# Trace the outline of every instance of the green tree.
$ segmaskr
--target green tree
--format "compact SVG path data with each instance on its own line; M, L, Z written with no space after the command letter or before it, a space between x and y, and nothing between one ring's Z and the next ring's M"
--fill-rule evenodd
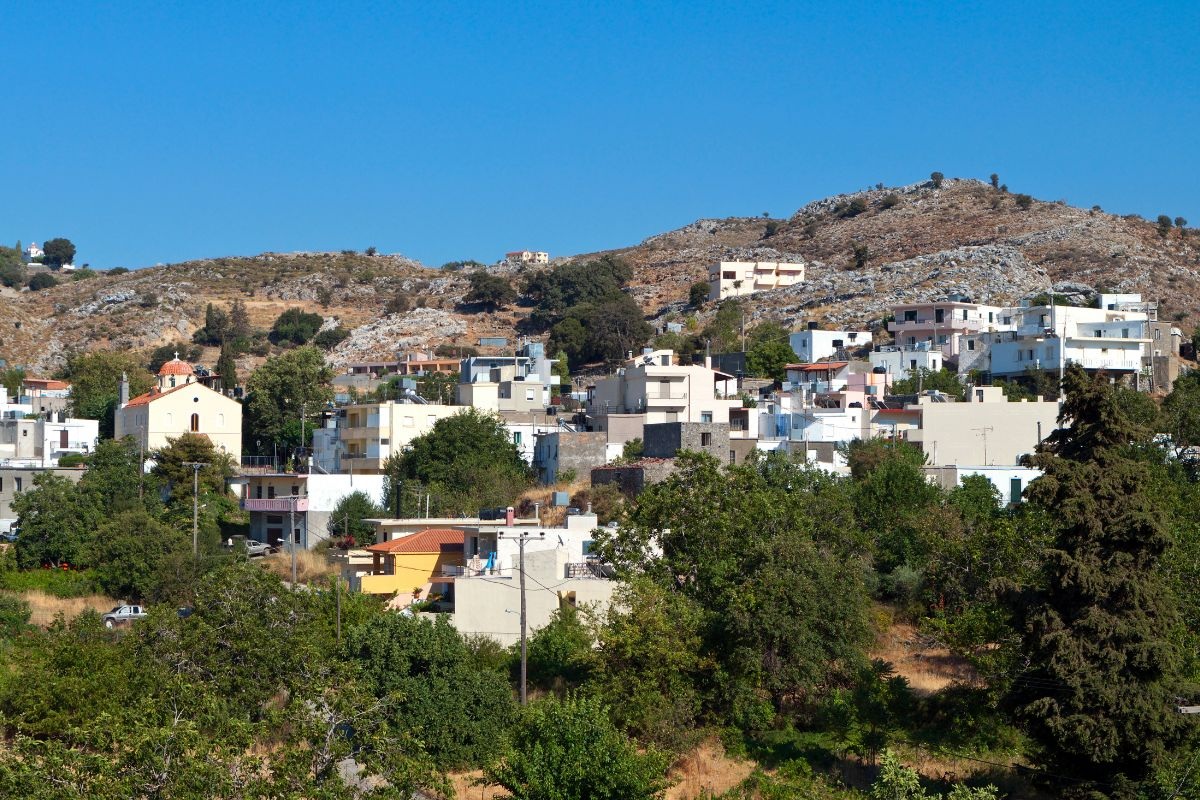
M101 438L113 437L114 415L119 399L121 376L128 375L131 397L135 397L148 391L155 383L155 378L145 370L139 359L127 352L97 351L70 358L65 369L65 378L71 383L70 405L73 415L81 418L98 420Z
M442 513L475 512L481 507L509 505L530 482L530 472L502 421L494 415L468 408L453 416L439 419L430 432L414 439L402 459L403 478L420 482L433 492L433 501Z
M1179 694L1180 655L1172 633L1178 623L1174 595L1166 588L1160 562L1171 541L1152 493L1149 467L1132 448L1148 439L1149 432L1124 414L1117 393L1103 376L1091 377L1074 365L1065 372L1062 417L1070 425L1051 433L1032 462L1045 473L1027 489L1027 497L1055 518L1054 540L1046 555L1044 579L1012 598L1023 625L1026 666L1015 678L1008 700L1039 747L1039 760L1053 771L1099 790L1119 783L1144 781L1185 734L1187 721L1175 711L1173 698Z
M305 312L299 308L290 308L285 311L277 318L272 327L269 336L272 342L278 344L304 345L314 338L324 322L323 317L319 314Z
M4 247L0 247L0 285L15 288L19 288L25 285L27 278L27 273L19 250Z
M920 367L912 377L897 380L893 382L891 390L893 394L901 395L906 394L916 394L921 391L935 390L947 394L960 400L964 398L965 387L956 372L944 368L935 371Z
M682 749L690 732L702 723L705 690L712 685L715 664L706 658L703 638L708 616L694 599L645 578L636 578L617 587L616 602L610 605L599 626L596 667L588 684L609 704L615 724L629 734L670 749Z
M361 491L354 491L342 497L338 502L328 521L328 533L331 539L341 539L347 537L360 546L375 544L375 526L363 520L381 517L384 512L369 495Z
M1033 197L1027 194L1020 193L1015 195L1014 196L1014 200L1018 208L1022 210L1029 210L1033 204ZM1002 191L1005 191L1002 186Z
M151 453L139 453L139 446L131 436L120 440L102 439L86 461L87 468L79 482L79 489L92 497L96 505L108 514L115 514L137 510L143 510L158 514L161 510L158 476L143 474L143 458L150 459Z
M785 365L795 362L796 356L789 343L789 332L778 323L766 322L756 327L750 334L751 344L746 357L747 373L752 376L777 380L783 380L786 376Z
M463 300L466 304L479 305L492 311L506 307L514 302L517 297L516 292L504 277L480 269L469 276L469 288Z
M697 281L690 286L689 291L689 298L688 302L690 306L698 308L706 303L709 297L710 289L709 285L707 281Z
M999 177L997 173L991 173L989 180L992 188L998 190L999 188Z
M926 459L919 448L904 442L892 443L881 440L872 440L867 442L857 441L851 444L848 460L854 482L852 488L856 515L863 530L871 532L876 544L876 566L882 572L888 573L901 566L918 563L918 537L927 515L941 500L941 490L928 482L922 469Z
M558 376L559 380L557 392L561 394L569 394L571 390L571 385L570 360L566 352L562 350L557 350L552 370L554 375Z
M224 344L221 348L215 368L216 374L220 376L223 390L227 393L231 391L236 387L238 379L236 361L230 345Z
M40 272L34 275L29 279L28 286L31 291L39 291L57 286L58 282L54 276L48 273Z
M730 299L722 302L718 308L717 313L701 333L701 337L710 340L714 352L732 352L741 350L741 340L740 335L744 309L740 300Z
M664 777L670 761L654 749L641 752L635 743L624 736L610 722L608 709L596 699L579 696L560 701L545 701L531 707L522 717L514 732L512 747L502 760L487 767L484 774L487 781L502 786L514 800L562 800L566 798L591 798L595 800L650 800L661 797L670 782Z
M10 399L20 397L23 383L26 377L26 373L24 369L13 367L0 369L0 385L4 386L8 393Z
M214 550L220 538L219 525L240 518L240 513L236 502L227 490L227 483L235 474L235 464L228 454L216 448L208 437L201 434L186 433L176 438L168 438L166 446L152 452L154 463L153 473L168 490L167 519L181 529L190 529L194 511L198 512L198 523L206 550ZM194 485L199 489L198 508L193 509ZM197 473L190 464L204 464Z
M1171 217L1165 214L1160 214L1157 218L1156 226L1160 237L1165 238L1169 235L1173 224Z
M944 174L938 171L933 171L930 176L933 188L938 189L942 187L944 180Z
M42 249L44 254L42 263L53 269L59 269L64 265L73 263L76 253L75 245L70 240L63 238L54 238L45 242Z
M87 566L89 553L95 530L102 513L89 496L79 491L73 481L46 471L38 474L33 478L33 487L16 495L12 502L12 509L17 519L17 526L20 531L16 548L18 566L24 569L32 569L47 564L58 567L62 565Z
M461 636L442 616L436 623L395 614L379 615L347 632L345 654L359 666L367 686L377 697L391 698L390 716L424 743L427 752L443 767L459 767L483 763L500 753L516 708L508 682L502 672L480 668Z
M585 682L594 668L593 635L575 607L564 605L555 611L546 625L536 630L528 641L527 658L529 681L537 687L556 690L560 693L570 688L577 688Z
M838 481L775 455L725 470L710 456L685 452L676 459L676 472L668 479L645 489L627 524L614 533L602 531L597 534L597 550L623 575L646 574L664 587L683 592L705 610L705 655L719 663L722 674L711 706L732 721L752 728L766 725L783 707L821 693L860 660L869 634L866 618L866 541L858 530L849 493Z
M318 332L312 341L314 345L324 350L331 350L344 341L350 336L350 330L340 325L335 327Z
M159 589L166 563L173 556L190 555L191 544L188 537L142 510L134 510L107 517L97 530L94 557L97 581L109 596L134 600L160 600Z
M310 431L312 419L333 399L332 381L333 373L326 363L322 351L313 347L300 347L269 359L252 374L246 383L245 433L281 444L295 444L296 439L289 441L286 437L288 423L297 420L303 415Z
M864 269L871 256L871 252L868 246L863 243L853 243L852 250L852 257L855 269Z

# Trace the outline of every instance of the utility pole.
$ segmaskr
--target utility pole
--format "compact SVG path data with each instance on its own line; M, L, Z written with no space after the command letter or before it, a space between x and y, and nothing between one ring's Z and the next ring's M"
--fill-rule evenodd
M295 517L296 507L298 500L298 495L290 495L289 524L289 544L291 551L291 581L294 592L297 580L296 547L296 536Z
M206 462L184 462L184 466L192 467L193 473L193 552L194 558L198 558L198 477L200 469L210 465Z
M507 536L503 533L498 534L498 538L516 538L519 548L519 562L520 576L519 580L520 600L520 642L521 646L520 683L520 705L527 705L527 619L525 559L525 547L528 540L534 537L532 533L522 532ZM537 539L544 540L546 531L542 530L537 533Z
M975 428L974 430L979 432L982 437L983 443L983 458L985 466L989 464L987 452L987 434L995 429L991 426L984 426L986 427ZM1039 432L1040 430L1040 421L1039 424Z

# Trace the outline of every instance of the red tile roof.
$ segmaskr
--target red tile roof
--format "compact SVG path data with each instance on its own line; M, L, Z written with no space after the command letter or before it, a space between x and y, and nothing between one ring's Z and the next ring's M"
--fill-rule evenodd
M191 387L195 388L200 384L190 383L163 390L155 388L148 392L131 399L125 407L130 407L144 405L157 399L179 390Z
M158 373L160 376L171 375L194 375L194 370L190 365L180 360L176 356L173 360L165 362L161 367Z
M424 553L438 553L448 551L462 551L465 533L460 529L440 528L431 528L390 541L369 546L365 548L369 552L385 554Z
M25 378L22 383L28 387L50 390L54 390L71 389L71 384L67 382L53 379L47 379Z

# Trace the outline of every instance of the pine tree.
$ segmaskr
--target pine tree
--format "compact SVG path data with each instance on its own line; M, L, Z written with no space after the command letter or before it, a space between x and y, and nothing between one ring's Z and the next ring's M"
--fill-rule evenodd
M1076 365L1065 372L1063 418L1071 424L1051 435L1032 461L1045 472L1028 490L1028 499L1046 509L1057 522L1055 540L1048 552L1042 584L1016 597L1027 667L1014 680L1008 700L1041 750L1040 757L1049 771L1075 781L1061 790L1088 796L1120 795L1124 787L1144 781L1185 732L1186 720L1176 712L1174 700L1180 668L1180 655L1171 638L1177 610L1158 563L1170 540L1148 485L1151 478L1147 463L1136 458L1133 446L1147 440L1150 432L1124 414L1117 392L1102 375L1091 379Z
M234 389L237 384L237 376L236 363L229 343L222 345L216 367L216 372L221 378L223 390L227 393Z

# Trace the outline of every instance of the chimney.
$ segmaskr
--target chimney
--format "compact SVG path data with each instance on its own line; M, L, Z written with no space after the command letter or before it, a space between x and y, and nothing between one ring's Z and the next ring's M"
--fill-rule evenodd
M130 391L127 373L123 372L120 380L119 397L119 407L123 407L128 404Z
M505 525L510 527L514 525L515 519L515 510L513 506L507 506L505 514Z

